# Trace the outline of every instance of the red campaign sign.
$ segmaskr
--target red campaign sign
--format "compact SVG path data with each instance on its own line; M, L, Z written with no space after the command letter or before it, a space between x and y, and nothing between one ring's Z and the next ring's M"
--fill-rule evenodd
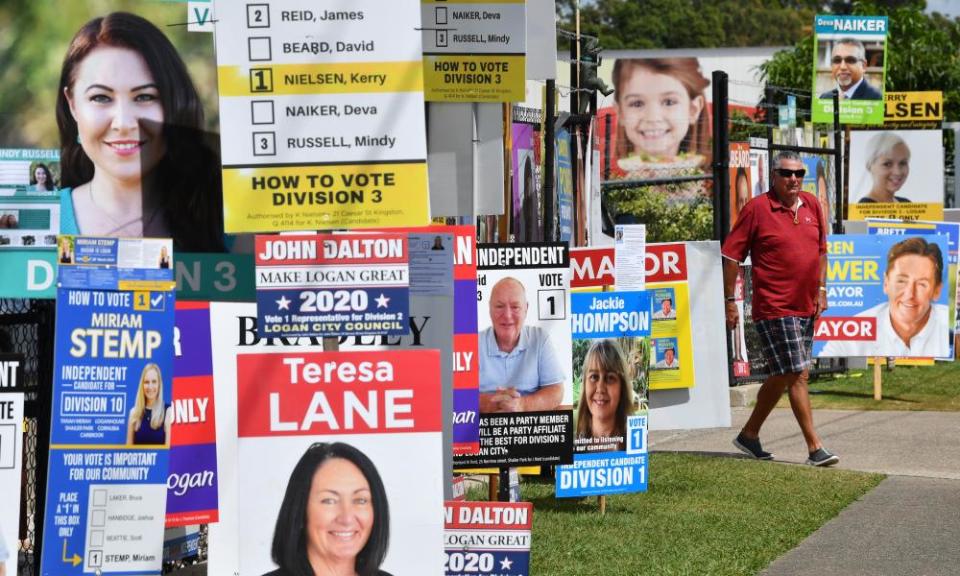
M442 428L440 361L438 349L417 351L332 352L273 354L242 354L237 357L238 391L238 437L383 433L439 432Z
M484 530L530 530L532 526L533 503L528 502L483 502L445 501L445 530L465 529Z
M478 334L454 334L453 348L454 352L453 373L453 389L476 389L479 385L479 377L477 353L478 347Z
M875 317L822 317L815 323L814 339L821 341L876 341L876 331L877 321Z
M687 281L687 269L685 245L681 243L669 243L667 244L647 244L645 262L646 282L652 283L673 282Z
M476 227L471 225L433 225L424 227L408 227L390 228L390 232L400 232L420 234L452 234L454 239L454 280L476 280L477 273L476 268Z
M597 287L611 286L615 284L614 247L600 248L572 249L570 253L572 271L571 280L571 288ZM664 244L646 244L645 252L646 281L652 283L687 281L686 251L684 243L666 243Z
M371 264L404 264L408 262L408 250L406 233L376 233L374 234L314 234L292 235L256 235L255 240L255 266L328 265Z
M173 379L173 399L169 409L173 412L173 424L171 428L171 446L212 443L216 442L215 417L215 408L212 376L205 376L179 377Z
M614 247L608 248L575 248L570 250L570 257L572 270L571 279L571 288L595 287L612 286L615 282Z

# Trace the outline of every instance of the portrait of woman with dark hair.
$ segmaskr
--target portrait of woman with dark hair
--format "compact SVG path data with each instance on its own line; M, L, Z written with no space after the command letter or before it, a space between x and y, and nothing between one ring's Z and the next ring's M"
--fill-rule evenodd
M627 365L622 351L616 340L606 339L592 341L584 359L582 374L583 379L577 413L576 439L593 439L594 449L599 445L608 445L607 450L621 450L625 449L627 417L632 411L632 393Z
M117 12L88 21L74 36L62 63L56 113L61 145L61 179L64 189L61 199L61 233L107 236L144 237L173 237L176 249L187 251L223 251L220 171L218 155L203 136L203 110L199 97L185 65L171 42L156 26L140 16Z
M30 184L34 192L40 193L56 191L56 186L53 175L47 166L42 163L38 163L31 172L30 177Z
M389 542L389 510L384 485L374 464L363 452L345 442L314 443L305 452L292 471L277 519L272 545L272 559L280 567L264 576L325 576L329 575L370 576L391 576L379 568L385 558Z

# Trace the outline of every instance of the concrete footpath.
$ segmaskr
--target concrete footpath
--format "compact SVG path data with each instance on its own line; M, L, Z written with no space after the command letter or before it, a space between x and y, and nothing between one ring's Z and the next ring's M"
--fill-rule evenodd
M960 414L953 412L911 412L815 410L815 426L826 448L841 457L837 468L888 474L888 478L763 571L761 576L936 576L960 574ZM731 408L732 428L650 433L649 444L651 451L693 452L716 455L743 455L730 443L749 415L750 408ZM773 453L777 462L803 464L807 456L804 441L790 409L775 409L760 432L764 449Z

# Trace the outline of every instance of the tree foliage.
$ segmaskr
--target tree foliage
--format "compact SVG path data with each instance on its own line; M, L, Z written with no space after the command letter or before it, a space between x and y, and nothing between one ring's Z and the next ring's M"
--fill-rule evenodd
M944 94L944 112L946 121L954 121L960 118L960 19L950 19L938 14L923 13L925 2L911 1L888 3L863 1L852 4L850 13L858 15L887 15L891 26L888 33L886 91L911 91L942 90ZM810 94L813 75L813 35L809 34L795 43L793 48L777 52L772 59L760 66L761 77L767 86ZM798 99L798 108L809 107L809 97ZM783 103L784 96L774 93L774 103Z
M811 29L814 14L825 2L797 0L598 0L588 4L580 0L581 33L598 36L604 49L631 49L780 46L793 44ZM574 8L577 0L557 0L557 10L561 26L572 31Z

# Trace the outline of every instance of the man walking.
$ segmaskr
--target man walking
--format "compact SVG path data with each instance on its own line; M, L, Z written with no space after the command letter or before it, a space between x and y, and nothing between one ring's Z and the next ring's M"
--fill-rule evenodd
M802 431L809 453L807 464L825 466L836 464L840 459L826 450L815 432L808 390L808 371L812 361L813 323L827 307L825 280L827 267L826 248L827 225L816 197L801 190L805 169L801 158L794 152L785 151L777 154L771 190L746 203L722 248L727 328L731 329L737 325L739 315L734 294L739 264L750 254L752 265L753 297L753 317L769 367L770 375L760 389L755 407L749 419L733 442L736 447L754 458L768 460L774 456L763 450L758 437L762 425L786 389L792 409Z

